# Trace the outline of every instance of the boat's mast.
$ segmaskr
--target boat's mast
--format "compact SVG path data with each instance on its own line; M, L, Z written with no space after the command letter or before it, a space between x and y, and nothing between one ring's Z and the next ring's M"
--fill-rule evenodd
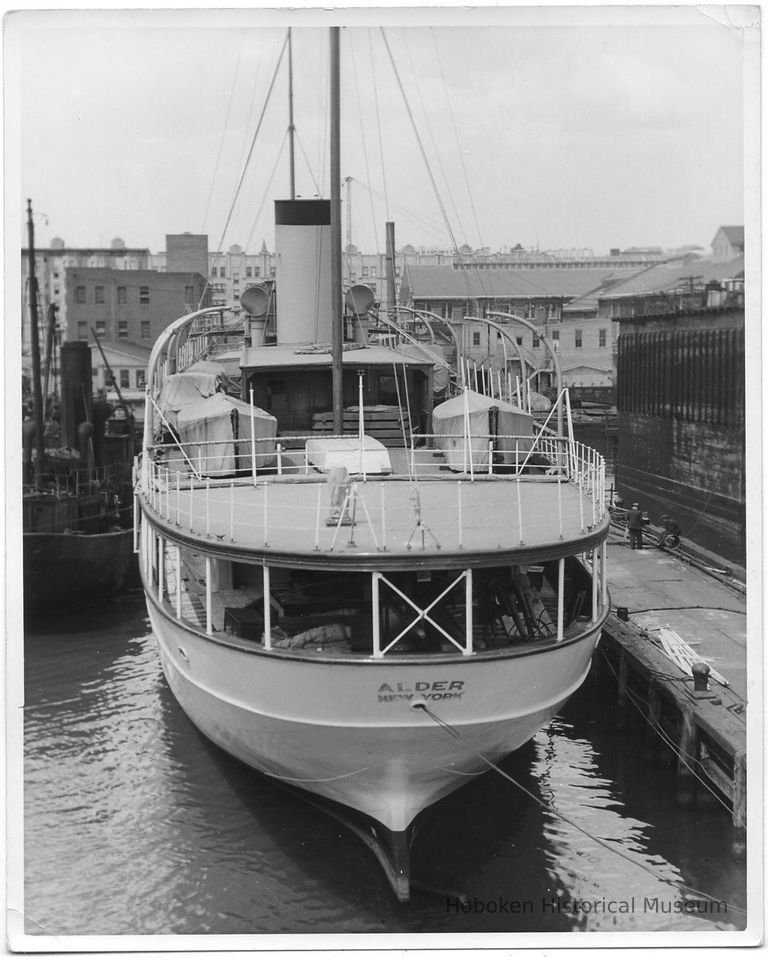
M393 321L397 321L396 300L395 263L395 226L394 222L386 222L386 281L388 316Z
M40 352L39 345L37 285L35 270L34 228L33 224L31 199L28 199L27 210L28 216L29 280L30 336L33 371L33 406L37 454L35 466L35 480L38 487L44 466L44 439Z
M330 95L331 99L330 131L331 145L330 171L331 227L331 290L332 326L332 388L334 419L334 434L340 435L343 430L342 341L342 270L341 247L341 187L340 164L340 74L339 27L330 27L331 55Z
M295 200L295 169L294 136L295 130L293 112L293 79L292 56L292 30L288 27L288 53L289 75L289 146L290 168L290 196L291 200Z

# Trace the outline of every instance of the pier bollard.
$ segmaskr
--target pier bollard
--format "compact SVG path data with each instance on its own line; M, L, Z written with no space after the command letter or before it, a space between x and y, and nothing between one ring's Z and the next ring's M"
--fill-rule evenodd
M678 747L679 751L677 774L676 801L679 807L689 807L694 804L696 793L696 779L692 771L692 767L696 759L696 739L697 733L691 711L686 709L681 716L680 738Z
M702 661L692 663L691 670L694 680L694 692L708 692L708 682L711 669L707 663Z

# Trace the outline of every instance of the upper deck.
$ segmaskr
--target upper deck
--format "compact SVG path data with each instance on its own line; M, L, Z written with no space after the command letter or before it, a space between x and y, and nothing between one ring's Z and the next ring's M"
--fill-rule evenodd
M589 450L570 460L582 466L570 479L565 467L504 474L444 473L440 455L431 449L414 450L407 458L411 470L398 473L398 461L405 458L394 453L392 476L353 476L338 484L288 454L279 451L279 473L217 478L197 474L167 446L164 453L146 463L141 495L147 516L171 540L194 542L200 548L244 560L266 558L273 564L363 569L453 566L459 561L463 566L549 559L590 550L606 536L609 520L605 510L602 460Z

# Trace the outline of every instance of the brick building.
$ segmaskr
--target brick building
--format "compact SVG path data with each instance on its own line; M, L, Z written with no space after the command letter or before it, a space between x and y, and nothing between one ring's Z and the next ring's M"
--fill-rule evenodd
M205 293L206 279L198 274L182 273L162 273L151 270L115 270L108 268L74 268L66 271L64 303L65 336L67 340L91 340L91 327L97 336L116 341L122 340L151 346L160 331L186 311L196 308Z

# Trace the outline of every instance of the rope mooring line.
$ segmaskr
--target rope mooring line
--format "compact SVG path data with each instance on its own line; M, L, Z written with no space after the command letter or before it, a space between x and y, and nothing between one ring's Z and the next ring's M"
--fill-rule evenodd
M411 702L410 707L424 712L433 721L462 745L464 749L512 784L543 809L550 812L605 849L646 872L656 879L676 889L680 889L716 904L723 903L722 899L718 899L690 885L661 876L647 865L633 858L626 853L593 834L585 828L551 805L543 801L495 763L473 748L451 724L433 712L424 701L418 699ZM747 916L747 910L725 902L732 911Z

